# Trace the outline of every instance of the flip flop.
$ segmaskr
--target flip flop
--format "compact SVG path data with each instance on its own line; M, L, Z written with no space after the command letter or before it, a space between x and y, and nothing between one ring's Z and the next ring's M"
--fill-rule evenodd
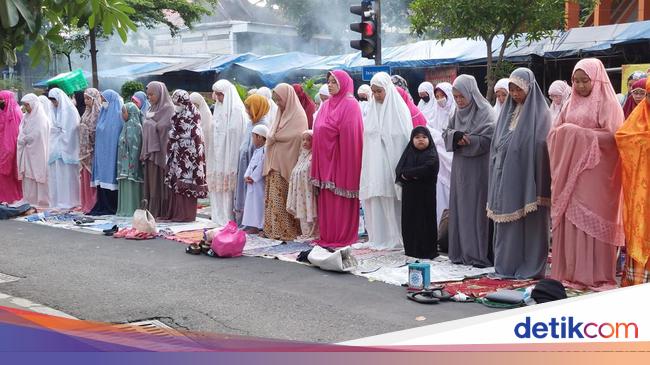
M436 304L440 302L440 299L435 297L431 295L431 292L427 291L418 291L420 292L407 293L407 298L416 302L423 304Z
M79 225L93 223L96 221L92 218L86 217L80 217L82 218L77 218L73 220L75 223L75 224Z
M103 233L108 236L112 236L114 233L118 232L119 229L117 225L114 225L113 227L109 229L103 230Z
M435 289L430 292L432 297L439 299L441 301L449 301L454 296L441 288L439 289Z

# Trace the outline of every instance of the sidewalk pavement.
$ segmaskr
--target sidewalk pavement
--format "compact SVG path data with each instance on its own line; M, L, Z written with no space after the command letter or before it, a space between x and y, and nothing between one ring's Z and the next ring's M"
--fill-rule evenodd
M7 294L0 293L0 307L6 307L24 310L43 314L61 317L71 319L78 319L70 315L55 309L38 304L26 299L11 296Z

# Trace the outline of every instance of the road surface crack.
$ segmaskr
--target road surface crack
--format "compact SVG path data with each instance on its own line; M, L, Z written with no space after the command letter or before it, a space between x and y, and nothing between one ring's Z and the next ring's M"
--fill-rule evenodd
M234 327L219 319L207 313L198 310L194 310L194 311L207 317L214 322L223 327L232 331L234 331L246 336L250 336L250 332L246 330L239 328Z

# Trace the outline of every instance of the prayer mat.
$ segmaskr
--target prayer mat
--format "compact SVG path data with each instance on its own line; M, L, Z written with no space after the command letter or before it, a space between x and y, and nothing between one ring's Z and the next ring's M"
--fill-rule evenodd
M297 242L290 242L286 243L268 247L264 247L246 251L243 253L247 256L268 257L277 257L281 255L284 255L301 252L313 248L309 244Z
M492 292L494 292L500 289L514 289L521 288L533 285L538 281L534 280L519 280L497 279L493 279L486 277L480 277L482 278L470 279L458 282L445 283L444 289L453 295L459 292L471 297L477 298L481 298Z
M204 229L199 229L197 230L193 230L181 232L175 233L177 234L167 235L163 236L163 238L186 244L198 244L204 237Z

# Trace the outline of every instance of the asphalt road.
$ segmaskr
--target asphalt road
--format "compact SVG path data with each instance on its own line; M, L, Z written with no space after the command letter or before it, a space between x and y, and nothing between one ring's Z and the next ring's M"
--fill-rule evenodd
M0 272L22 278L18 281L0 284L0 292L31 300L83 319L107 322L123 323L149 319L158 319L172 327L207 332L317 342L338 342L487 313L494 310L475 303L443 303L436 305L423 305L406 300L404 288L376 282L352 275L327 272L311 267L271 259L244 257L232 259L215 259L205 256L192 256L184 253L184 245L168 240L131 241L13 221L0 221ZM422 322L415 319L421 316L426 317Z

